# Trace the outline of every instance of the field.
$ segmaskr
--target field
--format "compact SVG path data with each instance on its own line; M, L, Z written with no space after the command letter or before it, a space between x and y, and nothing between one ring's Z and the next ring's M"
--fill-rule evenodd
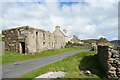
M74 55L62 60L48 65L33 71L23 75L18 78L25 78L25 79L26 80L26 78L29 78L28 80L31 78L34 78L42 74L52 71L54 72L55 71L62 71L68 73L62 78L67 78L65 79L70 78L97 78L102 79L100 78L104 79L105 77L104 71L103 70L98 61L96 56L93 56L97 53L94 51L86 51L88 52L84 52L78 53ZM94 75L80 74L80 72L81 68L83 70L87 70L92 71L90 72Z
M56 49L55 51L51 50L49 50L38 53L25 55L26 54L21 54L11 51L5 51L5 54L2 56L0 56L0 60L2 57L2 64L6 64L20 61L28 60L38 58L50 56L58 54L62 54L63 53L76 51L85 50L90 50L88 49L84 49L70 48L62 48L60 49Z

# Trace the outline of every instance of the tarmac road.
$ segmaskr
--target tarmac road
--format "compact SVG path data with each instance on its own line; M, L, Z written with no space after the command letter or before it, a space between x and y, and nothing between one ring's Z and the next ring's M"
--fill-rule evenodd
M37 69L47 65L51 63L53 63L61 60L68 57L80 52L84 52L89 50L85 50L83 51L69 52L67 53L59 54L47 57L40 58L29 60L18 62L13 63L2 66L2 78L15 78L20 76L28 72L30 72Z

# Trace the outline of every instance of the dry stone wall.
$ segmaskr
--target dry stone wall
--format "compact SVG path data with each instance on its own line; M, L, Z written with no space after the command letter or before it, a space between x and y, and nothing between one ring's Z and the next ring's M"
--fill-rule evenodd
M92 49L92 47L88 46L72 46L68 45L68 46L65 47L68 48L77 48L88 49Z
M120 47L116 47L102 46L98 46L98 52L97 57L98 55L98 59L104 70L107 77L110 78L120 78Z

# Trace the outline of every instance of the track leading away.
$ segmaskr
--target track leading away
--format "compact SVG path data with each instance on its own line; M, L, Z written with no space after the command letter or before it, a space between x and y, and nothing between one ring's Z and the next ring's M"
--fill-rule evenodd
M13 63L2 66L2 78L15 78L20 76L28 72L30 72L34 70L42 67L51 63L53 63L61 60L68 57L80 52L84 52L89 50L84 50L82 51L71 52L60 54L59 54L47 57L40 58L29 60L18 62Z

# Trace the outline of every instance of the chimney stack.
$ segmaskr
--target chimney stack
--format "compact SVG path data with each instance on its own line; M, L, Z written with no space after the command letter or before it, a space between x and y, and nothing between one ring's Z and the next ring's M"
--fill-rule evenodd
M66 33L67 33L66 29L64 29L63 32Z
M60 26L56 26L56 30L60 30Z

